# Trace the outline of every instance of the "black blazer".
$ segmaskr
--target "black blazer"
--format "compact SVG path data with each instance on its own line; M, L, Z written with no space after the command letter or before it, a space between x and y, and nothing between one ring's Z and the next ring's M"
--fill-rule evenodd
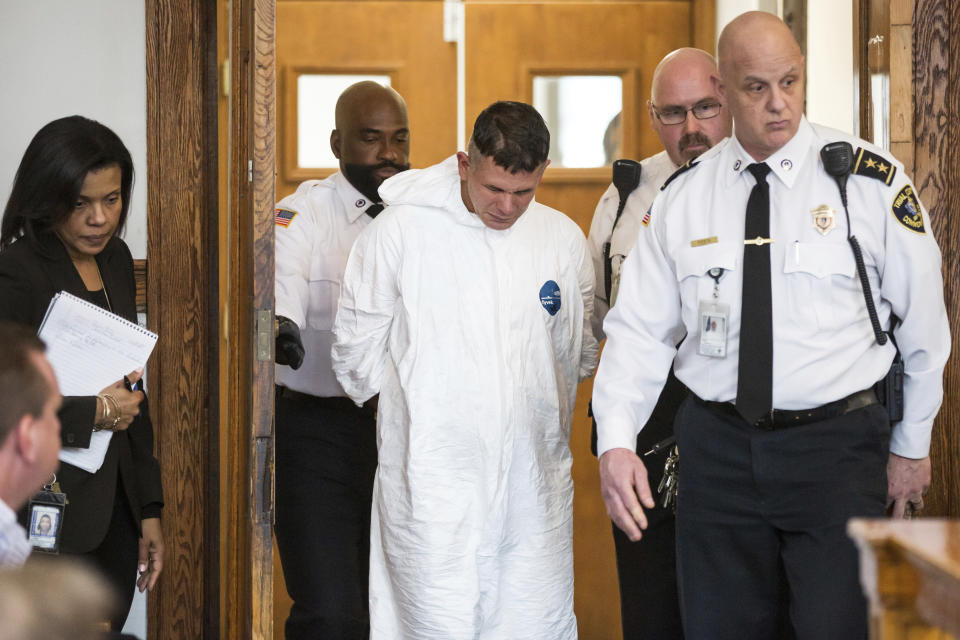
M127 430L116 432L112 438L102 467L94 475L61 461L56 477L68 500L63 521L61 550L72 553L83 553L96 548L105 537L113 512L118 482L138 525L142 519L159 516L163 501L159 465L153 454L153 428L149 417L148 404L145 399L140 406L140 413ZM23 238L0 253L0 320L16 322L38 329L51 299L58 292L65 291L94 303L61 241L51 232L39 237L40 252L36 250ZM136 288L131 254L124 242L115 236L96 258L114 313L136 323ZM95 419L96 397L65 397L60 413L62 445L72 447L88 447ZM118 379L130 372L117 372Z

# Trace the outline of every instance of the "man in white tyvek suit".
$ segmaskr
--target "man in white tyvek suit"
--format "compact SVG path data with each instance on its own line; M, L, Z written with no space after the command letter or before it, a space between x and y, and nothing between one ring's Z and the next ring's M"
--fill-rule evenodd
M537 111L523 103L497 102L478 116L468 150L427 169L406 172L384 182L379 193L390 207L359 236L348 260L334 332L333 368L344 390L358 403L380 392L378 424L379 465L375 484L371 539L370 611L372 639L576 639L573 605L571 454L568 447L577 382L593 372L598 350L590 329L594 275L583 232L568 217L532 199L548 163L549 133Z

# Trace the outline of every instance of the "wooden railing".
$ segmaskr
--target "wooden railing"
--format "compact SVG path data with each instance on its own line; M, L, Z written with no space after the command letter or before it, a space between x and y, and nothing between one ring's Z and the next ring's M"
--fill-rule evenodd
M960 521L931 519L911 520L874 520L856 519L849 522L848 531L860 550L861 579L870 607L870 640L948 640L960 637Z

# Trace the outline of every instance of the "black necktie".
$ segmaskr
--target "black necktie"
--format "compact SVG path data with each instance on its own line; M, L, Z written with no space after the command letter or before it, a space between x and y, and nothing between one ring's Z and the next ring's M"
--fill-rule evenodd
M384 209L384 205L381 203L376 203L369 206L364 212L372 218L374 218Z
M766 180L770 167L764 163L755 163L747 167L757 181L750 194L747 205L745 224L745 240L754 242L746 244L744 248L741 318L736 408L746 421L753 424L772 410L772 371L773 353L769 229L769 186Z

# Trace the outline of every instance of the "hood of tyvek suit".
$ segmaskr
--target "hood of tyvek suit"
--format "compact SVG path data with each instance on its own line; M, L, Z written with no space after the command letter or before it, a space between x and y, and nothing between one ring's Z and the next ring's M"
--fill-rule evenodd
M462 200L457 159L455 154L440 163L424 169L413 169L399 173L384 181L380 186L378 191L384 203L390 206L407 205L434 207L450 211L468 213Z

